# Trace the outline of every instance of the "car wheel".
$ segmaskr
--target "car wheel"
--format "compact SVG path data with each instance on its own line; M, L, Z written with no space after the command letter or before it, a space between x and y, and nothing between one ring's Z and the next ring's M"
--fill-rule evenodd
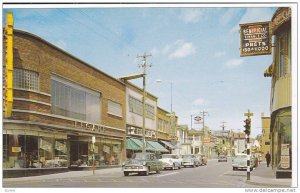
M173 163L172 168L172 170L175 170L175 163Z
M148 176L149 174L150 169L148 167L144 173L145 176Z
M234 172L236 169L236 167L233 167Z
M160 169L159 168L156 172L158 175L160 173Z
M178 169L181 169L181 165L180 166L179 164Z
M129 172L124 172L124 176L128 176L129 174Z

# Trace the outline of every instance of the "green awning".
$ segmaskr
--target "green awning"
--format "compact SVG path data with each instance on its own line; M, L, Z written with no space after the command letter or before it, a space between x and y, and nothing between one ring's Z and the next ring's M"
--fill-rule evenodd
M169 152L169 151L157 142L155 141L147 141L148 144L154 148L154 151L159 152Z
M126 141L126 149L135 150L141 150L141 147L135 143L135 142L130 139L132 138L127 138Z
M126 143L126 149L137 150L142 150L143 144L142 140L141 139L133 138L127 138ZM169 151L157 142L153 141L146 141L146 149L147 151L162 152L169 152Z

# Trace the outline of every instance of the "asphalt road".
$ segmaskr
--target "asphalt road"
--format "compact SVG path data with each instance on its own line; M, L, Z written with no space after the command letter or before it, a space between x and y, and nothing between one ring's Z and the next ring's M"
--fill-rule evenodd
M257 187L245 183L246 175L246 171L233 171L231 165L231 161L218 163L217 160L210 160L206 166L201 166L194 168L183 168L179 170L163 170L160 174L152 173L148 176L141 176L133 174L129 176L125 177L120 169L116 169L109 173L100 173L95 175L83 176L75 176L69 175L68 177L48 179L28 178L26 180L8 181L3 180L3 188L74 188L78 187L85 188L159 188L250 188Z

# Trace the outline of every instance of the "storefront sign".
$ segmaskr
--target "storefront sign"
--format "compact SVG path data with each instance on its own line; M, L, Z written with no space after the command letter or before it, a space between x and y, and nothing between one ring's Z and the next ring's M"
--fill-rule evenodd
M12 147L12 152L15 153L21 152L21 147Z
M281 157L280 164L281 168L286 169L290 168L290 153L289 144L282 144L281 147Z
M258 23L254 23L240 24L240 56L251 56L260 55L271 54L272 49L271 44L271 39L272 35L270 22L256 22Z
M40 148L46 151L51 152L52 148L51 150L52 147L52 144L51 143L47 141L42 139L41 137L40 139Z
M75 128L80 128L85 130L94 131L100 133L104 133L105 131L104 127L98 124L89 123L85 122L75 121Z
M55 149L61 152L66 153L66 145L63 143L61 143L57 141L55 141Z
M204 139L203 143L206 144L210 143L210 138L204 138Z

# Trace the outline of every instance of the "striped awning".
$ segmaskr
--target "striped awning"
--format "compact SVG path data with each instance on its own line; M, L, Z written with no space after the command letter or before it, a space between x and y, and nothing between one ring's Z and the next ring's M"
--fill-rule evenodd
M135 150L142 150L143 144L143 143L141 139L133 138L127 138L126 143L126 149ZM156 141L146 141L146 145L145 149L148 151L161 152L170 152Z
M142 148L140 146L136 144L133 140L130 139L132 138L127 138L126 141L126 149L133 150L139 150Z
M169 142L161 140L160 142L161 142L167 146L172 149L176 149L177 147L173 145Z
M147 143L151 145L154 149L156 152L169 152L169 150L168 150L158 143L159 142L153 141L147 141Z

